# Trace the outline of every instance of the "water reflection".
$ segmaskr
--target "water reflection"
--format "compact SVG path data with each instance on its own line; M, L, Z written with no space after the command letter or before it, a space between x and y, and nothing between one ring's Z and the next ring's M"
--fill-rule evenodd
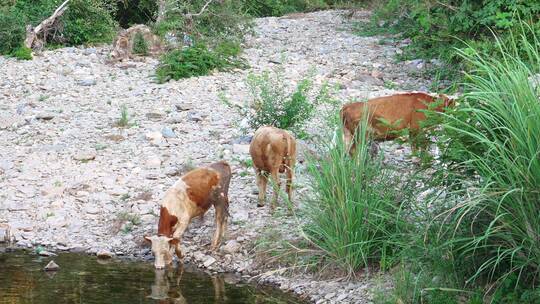
M0 304L74 304L91 304L96 303L133 304L137 303L192 304L283 303L301 303L297 300L274 289L257 289L250 285L244 285L221 276L210 277L206 274L188 267L180 267L161 270L155 270L150 263L129 262L112 259L100 264L95 257L75 254L61 254L53 259L61 268L56 272L46 272L42 269L52 258L38 258L25 252L5 253L0 252Z
M184 272L184 266L179 266L178 268L160 269L154 269L154 282L151 286L151 293L148 297L152 299L159 300L158 304L187 304L187 301L182 294L181 285L182 276ZM210 277L213 286L214 296L214 303L226 303L227 299L225 293L225 281L223 277L219 276Z

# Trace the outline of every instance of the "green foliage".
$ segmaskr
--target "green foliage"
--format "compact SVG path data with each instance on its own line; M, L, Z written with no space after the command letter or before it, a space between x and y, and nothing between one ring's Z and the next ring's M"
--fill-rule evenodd
M303 206L307 224L301 228L312 246L321 251L319 264L331 264L353 273L364 267L378 266L382 271L391 268L397 261L402 245L402 237L408 226L400 203L406 193L405 189L398 190L399 180L392 171L384 167L381 159L371 157L369 151L369 142L367 138L367 118L359 126L357 154L350 158L341 135L336 133L337 145L333 146L329 142L323 143L326 151L319 160L312 158L308 160L308 171L314 196Z
M290 13L312 11L324 9L328 9L332 7L355 7L370 2L366 0L297 0L244 0L242 1L243 8L247 13L255 17L278 16L286 15Z
M302 138L306 137L305 129L305 123L311 119L317 106L327 102L332 107L333 101L329 98L327 89L324 85L315 97L312 92L313 88L311 77L307 77L300 80L295 88L291 88L285 80L282 69L277 69L272 72L264 72L260 74L249 74L246 81L251 98L243 107L236 106L235 108L242 116L247 118L249 126L253 131L262 126L272 126L283 129L290 130L298 137ZM232 106L232 103L225 99L223 100L227 105Z
M144 37L142 33L138 32L135 35L133 42L133 53L138 55L147 56L148 54L148 44Z
M236 67L242 67L242 62L235 58L229 57L210 49L202 43L198 43L193 46L185 48L181 50L174 50L166 54L160 59L160 63L156 71L156 75L158 82L162 83L172 79L176 80L196 76L202 76L210 74L214 70L224 71Z
M12 52L11 55L12 56L20 60L32 60L32 50L26 47L22 46Z
M55 29L47 33L46 41L51 45L76 45L88 43L94 43L111 42L115 32L115 23L111 16L114 12L106 0L73 0L69 3L68 8L61 17L59 22ZM25 25L37 26L43 20L51 15L62 2L59 0L45 0L41 1L29 0L17 0L1 8L0 17L0 54L9 54L22 45L25 35Z
M9 54L14 50L22 46L24 39L25 31L25 27L24 23L21 19L21 16L14 12L9 11L6 9L0 9L0 54Z
M64 23L64 29L65 43L72 45L99 43L104 43L111 42L116 32L115 28L116 24L111 15L111 11L107 10L102 0L72 0L67 11L62 19Z
M374 16L373 24L377 24L381 21L387 20L384 27L403 32L404 36L412 39L412 43L405 53L405 57L442 57L448 60L459 60L452 47L463 47L463 43L455 39L456 37L462 40L472 40L491 50L495 50L490 43L491 34L490 30L503 33L516 29L521 20L526 20L533 24L538 24L540 13L540 2L536 1L506 0L481 0L477 1L457 0L432 1L428 0L387 0L382 3Z
M460 166L465 170L473 171L481 178L478 182L478 194L452 210L453 214L469 227L455 242L455 255L472 261L468 282L485 281L499 283L514 274L518 276L518 284L536 285L539 273L540 249L536 235L540 228L539 210L537 203L540 199L538 188L540 184L540 133L540 104L538 100L538 93L528 79L537 73L540 62L539 40L534 36L530 39L532 29L526 28L520 36L512 38L513 43L501 47L499 56L493 57L478 53L462 54L465 60L474 67L474 73L468 75L467 93L455 116L451 116L444 127L451 132L459 135L459 141L453 141L447 149L455 155L462 155L467 158ZM464 115L468 115L468 121L457 121ZM522 51L529 55L525 58L521 56ZM534 62L531 69L527 62Z
M123 0L121 1L116 1L116 11L114 15L114 19L117 20L121 27L127 28L135 24L146 24L150 23L155 20L157 13L157 1L153 0Z

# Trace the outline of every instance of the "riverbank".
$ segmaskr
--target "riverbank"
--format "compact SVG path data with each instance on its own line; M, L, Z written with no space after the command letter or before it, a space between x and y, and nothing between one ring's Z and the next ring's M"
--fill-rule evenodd
M373 37L357 37L352 31L353 22L367 20L370 12L358 11L351 15L343 11L319 12L256 20L255 35L246 41L244 57L251 68L161 84L154 83L152 75L158 60L147 58L110 65L105 63L111 47L67 48L44 52L29 62L0 57L0 206L0 226L9 227L12 239L17 246L29 248L41 246L54 250L134 256L145 259L152 258L142 236L156 231L159 201L165 191L189 168L224 159L230 163L234 171L229 196L231 201L228 239L217 253L208 250L213 229L213 211L201 222L195 219L184 238L185 261L215 272L235 272L295 293L316 303L369 303L371 289L379 280L360 278L356 280L321 280L311 274L285 274L280 271L271 272L256 261L253 247L270 230L297 231L297 224L293 217L270 215L269 208L256 208L256 187L252 169L245 166L250 135L241 133L238 125L243 118L221 102L220 95L240 104L249 98L245 82L246 75L282 67L287 81L298 81L313 68L316 87L326 81L338 88L333 95L344 103L387 94L399 90L428 90L429 80L421 78L427 63L418 61L396 63L395 56L408 41L390 42ZM299 201L308 189L303 165L298 166L296 196ZM387 157L403 163L408 149L389 144ZM129 127L117 127L123 107L127 108ZM309 146L309 142L301 141L300 146Z

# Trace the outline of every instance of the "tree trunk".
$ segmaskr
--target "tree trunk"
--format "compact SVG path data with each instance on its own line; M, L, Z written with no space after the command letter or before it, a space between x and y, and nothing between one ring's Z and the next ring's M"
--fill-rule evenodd
M44 20L37 26L34 29L30 24L26 28L26 36L24 44L27 48L31 48L39 43L35 43L39 40L38 35L42 34L45 43L46 34L48 30L57 20L64 12L68 8L68 4L70 0L65 0L54 12L51 16Z

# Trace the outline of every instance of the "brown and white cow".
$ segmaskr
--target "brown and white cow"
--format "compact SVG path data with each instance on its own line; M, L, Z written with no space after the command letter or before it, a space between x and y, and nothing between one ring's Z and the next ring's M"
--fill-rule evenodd
M222 160L207 167L198 168L190 171L181 177L166 193L161 203L157 235L149 237L145 236L146 240L151 242L155 260L154 264L156 268L160 269L172 263L173 249L180 260L182 256L180 248L180 241L192 218L204 215L212 205L215 209L215 222L216 228L211 246L212 250L216 250L227 227L228 207L228 192L231 176L231 167Z
M272 201L271 208L274 209L277 202L280 185L279 173L287 173L286 191L291 202L292 200L292 183L296 158L296 141L294 137L286 131L278 128L267 126L263 126L256 131L250 145L250 153L256 173L257 185L259 189L258 206L264 206L268 176L271 175L274 186L274 196Z
M437 105L433 110L441 112L447 107L453 105L453 100L442 94L436 97L430 95L426 93L419 92L417 93L405 93L371 99L366 102L356 102L347 104L342 107L340 114L343 125L343 133L345 143L350 149L350 153L354 155L355 147L354 136L360 122L366 115L368 120L368 128L375 140L389 140L394 139L399 136L394 132L408 128L411 137L418 135L420 128L420 123L426 119L426 115L418 110L427 110L430 104L442 100L441 105ZM411 142L414 151L417 148L413 140ZM368 113L364 113L367 109Z

